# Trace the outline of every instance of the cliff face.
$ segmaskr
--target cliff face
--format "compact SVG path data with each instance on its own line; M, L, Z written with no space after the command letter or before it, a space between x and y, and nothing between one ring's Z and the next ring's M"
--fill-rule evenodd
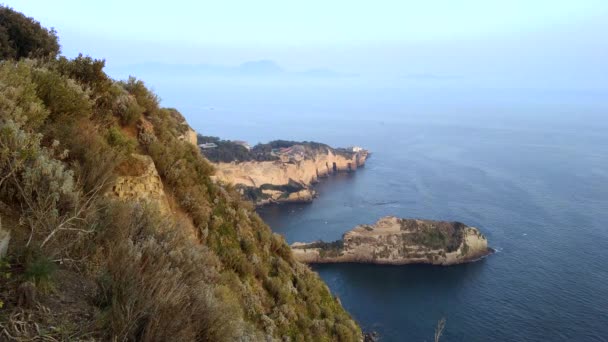
M196 147L197 147L197 133L189 126L185 123L184 125L188 126L187 127L186 131L178 139L183 140L191 144Z
M375 225L359 225L352 230L344 234L343 239L332 243L317 242L313 243L293 243L292 248L295 258L301 262L312 263L336 263L347 262L389 264L399 265L417 263L421 264L450 265L473 261L491 253L492 250L488 247L486 238L475 228L467 226L461 223L411 219L402 219L394 217L387 217L380 219Z
M231 183L240 188L243 193L250 192L257 205L261 205L269 203L296 202L310 202L314 197L315 193L311 186L321 178L337 172L351 172L364 165L368 155L366 150L350 153L337 153L329 148L312 151L305 156L298 159L284 159L273 161L250 161L238 163L215 163L216 171L214 178L222 182Z

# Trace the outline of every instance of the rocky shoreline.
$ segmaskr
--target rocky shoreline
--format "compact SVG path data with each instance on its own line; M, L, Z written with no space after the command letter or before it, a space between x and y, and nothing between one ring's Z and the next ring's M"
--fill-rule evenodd
M313 186L321 179L340 172L354 172L365 165L370 153L366 150L360 148L336 149L323 144L297 143L289 147L276 152L276 160L225 162L213 163L216 169L213 179L217 181L233 184L245 197L251 200L258 206L285 203L309 203L317 196Z
M452 222L412 219L406 219L389 216L381 219L373 225L360 225L343 235L343 239L332 242L295 243L291 245L294 257L299 261L306 263L363 263L396 265L413 264L452 265L476 261L494 252L488 246L487 239L476 228L470 227L458 222Z

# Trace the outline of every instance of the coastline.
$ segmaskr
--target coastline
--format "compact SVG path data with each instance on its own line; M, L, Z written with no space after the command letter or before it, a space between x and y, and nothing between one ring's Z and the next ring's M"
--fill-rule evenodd
M273 160L254 160L226 162L212 162L216 171L212 178L215 182L233 184L243 197L252 201L257 207L287 203L310 203L318 196L314 186L323 179L339 173L353 173L364 166L367 159L372 153L359 147L349 149L336 149L320 144L303 143L294 145L280 154L272 155ZM272 157L266 154L267 159Z

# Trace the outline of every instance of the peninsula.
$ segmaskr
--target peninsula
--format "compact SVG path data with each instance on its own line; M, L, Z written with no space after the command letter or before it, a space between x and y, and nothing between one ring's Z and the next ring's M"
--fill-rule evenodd
M342 240L331 242L295 243L291 245L294 256L298 261L309 263L366 263L399 265L406 264L418 264L451 265L474 261L494 252L488 247L487 240L477 229L458 222L450 222L400 218L389 216L381 219L373 225L360 225L343 235Z
M338 148L333 148L325 144L314 142L301 142L278 140L250 147L247 143L240 141L228 141L213 137L198 136L198 141L202 154L213 163L215 170L213 178L217 182L233 184L245 198L252 200L258 206L275 203L283 203L308 202L312 201L316 194L312 186L320 179L339 172L353 172L364 165L369 155L368 151L360 147Z

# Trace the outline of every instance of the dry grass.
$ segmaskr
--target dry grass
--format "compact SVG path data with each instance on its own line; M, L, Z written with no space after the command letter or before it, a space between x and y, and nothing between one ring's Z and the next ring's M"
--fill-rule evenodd
M146 170L147 164L141 160L132 156L129 156L121 163L116 167L115 171L118 175L123 176L130 176L135 177L140 176L144 174Z
M98 301L104 312L104 324L111 339L147 341L231 341L240 336L247 336L251 329L241 318L240 308L228 289L216 285L219 275L216 269L219 261L203 246L194 244L184 234L185 229L145 208L123 206L113 210L113 228L124 231L111 236L128 236L124 239L112 239L107 241L107 262L106 271L99 281L100 290Z

